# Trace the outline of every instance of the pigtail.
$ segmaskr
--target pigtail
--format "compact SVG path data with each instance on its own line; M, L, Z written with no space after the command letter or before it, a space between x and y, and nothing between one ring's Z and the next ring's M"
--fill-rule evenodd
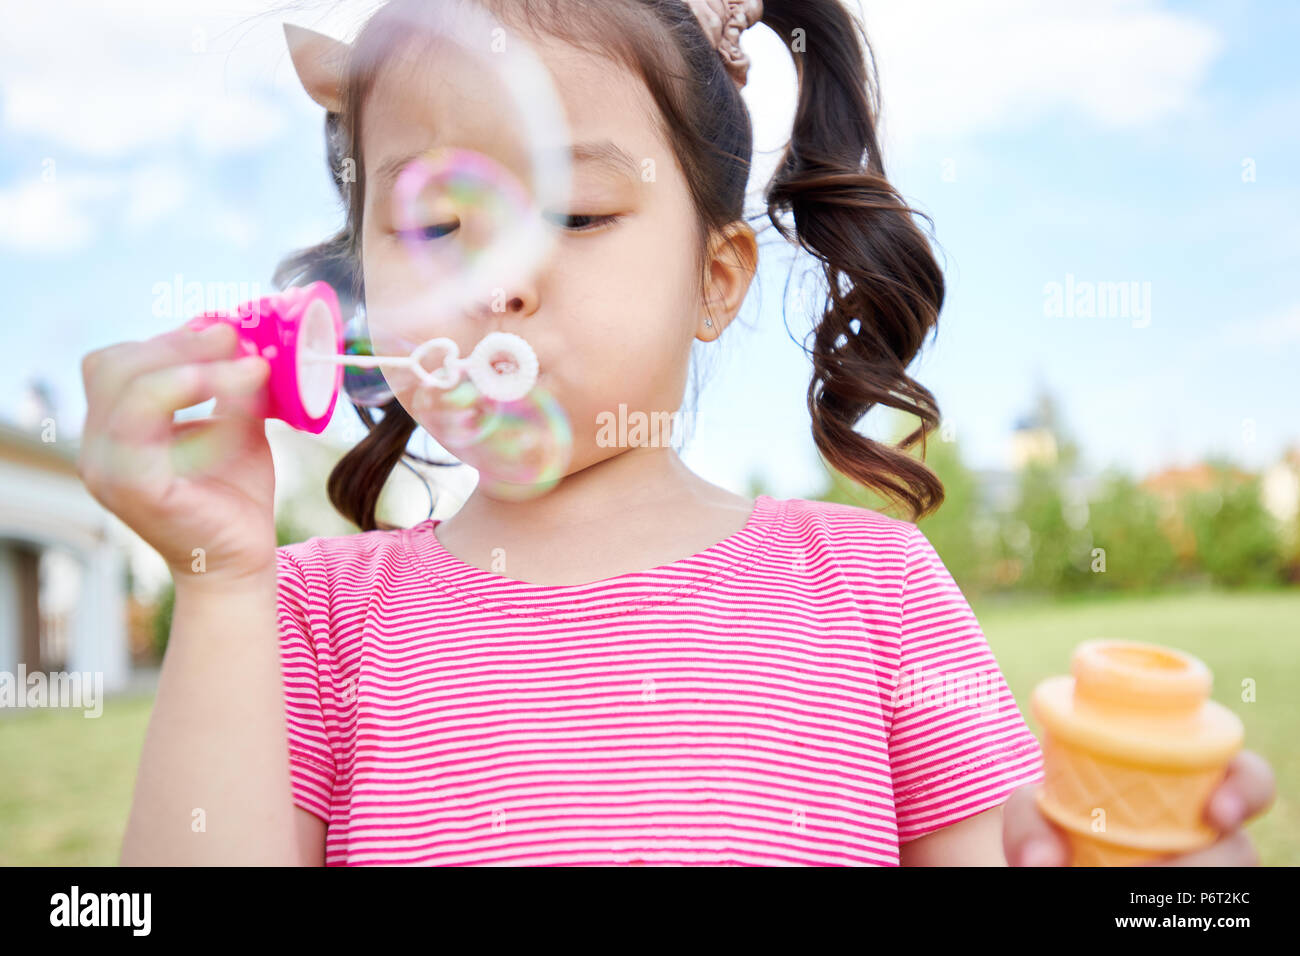
M763 22L789 45L799 76L800 91L791 141L765 195L773 227L821 261L829 288L824 312L813 333L813 376L807 393L815 443L832 468L910 508L913 520L938 508L944 497L943 483L923 462L926 435L938 425L939 411L932 393L905 373L937 321L944 296L943 274L911 210L885 177L876 134L878 81L873 60L868 78L869 43L862 28L838 0L765 0ZM895 447L869 439L854 430L860 419L875 405L893 407L917 416L922 424ZM921 462L906 453L919 441L923 444ZM779 215L793 212L794 236Z

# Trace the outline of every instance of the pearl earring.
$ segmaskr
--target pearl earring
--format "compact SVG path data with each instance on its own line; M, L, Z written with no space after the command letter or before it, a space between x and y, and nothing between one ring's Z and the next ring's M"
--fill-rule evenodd
M706 327L711 328L713 327L713 324L711 320L707 319L706 320Z

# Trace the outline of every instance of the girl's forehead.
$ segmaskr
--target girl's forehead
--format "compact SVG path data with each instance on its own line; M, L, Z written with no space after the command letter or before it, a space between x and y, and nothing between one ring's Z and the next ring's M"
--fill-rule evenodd
M377 71L363 110L362 133L363 143L372 135L387 141L437 138L467 146L517 139L525 126L523 113L535 111L539 101L530 102L530 90L507 80L506 64L499 61L509 53L473 55L443 44L412 43ZM641 78L620 63L550 37L529 39L530 47L546 71L567 128L555 129L544 148L556 148L600 138L626 142L629 149L645 151L654 140L656 108Z

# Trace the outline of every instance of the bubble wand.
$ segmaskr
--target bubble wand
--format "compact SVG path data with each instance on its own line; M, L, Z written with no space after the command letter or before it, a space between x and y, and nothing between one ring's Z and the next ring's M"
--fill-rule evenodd
M240 351L245 355L260 355L272 369L265 391L264 417L280 419L296 429L315 434L321 433L329 422L342 387L344 367L405 367L414 372L424 384L443 389L453 389L466 373L484 396L504 404L526 396L537 381L539 365L535 352L522 336L500 331L487 334L464 359L455 341L444 337L428 340L406 356L361 356L346 354L343 325L336 293L328 283L319 281L241 305L232 312L206 312L187 323L196 332L216 323L230 324L237 331ZM440 369L430 372L422 362L437 347L447 350Z
M330 354L307 349L302 353L305 360L363 368L394 367L407 368L416 374L424 384L446 390L455 387L465 373L485 396L500 402L517 400L527 394L536 382L539 365L534 351L523 338L513 333L494 331L481 339L468 357L460 358L458 344L450 338L441 337L428 340L407 356L366 356ZM448 351L440 368L432 372L424 367L423 359L437 347Z

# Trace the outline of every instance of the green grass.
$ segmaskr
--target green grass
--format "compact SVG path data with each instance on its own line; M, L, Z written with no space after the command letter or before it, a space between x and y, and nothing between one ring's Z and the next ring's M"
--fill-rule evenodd
M1041 677L1067 672L1070 653L1079 641L1100 637L1144 640L1184 649L1207 662L1215 674L1214 698L1239 714L1246 725L1246 746L1262 754L1275 769L1279 798L1269 813L1247 827L1266 865L1300 865L1300 810L1294 798L1300 790L1300 751L1295 746L1298 707L1293 695L1300 686L1300 591L1283 592L1176 594L1153 597L1058 601L979 602L974 606L990 644L1032 729L1041 731L1027 710L1030 691ZM149 697L109 698L99 719L85 719L79 711L45 710L15 711L0 717L0 865L116 865L152 701ZM1241 702L1242 680L1256 681L1256 703Z
M134 787L134 779L152 705L151 695L105 698L101 716L87 719L81 711L68 709L16 710L0 716L0 866L43 865L116 866Z
M1214 673L1213 699L1234 711L1245 724L1245 747L1261 754L1271 764L1277 780L1277 799L1270 811L1246 827L1265 865L1300 865L1300 751L1295 747L1300 711L1295 695L1300 685L1300 591L1212 592L1083 600L972 604L1011 689L1032 731L1041 735L1041 728L1029 712L1029 695L1041 677L1069 673L1069 659L1074 647L1083 640L1105 638L1146 641L1181 649L1203 659ZM1243 684L1247 680L1254 681L1255 702L1242 702Z

